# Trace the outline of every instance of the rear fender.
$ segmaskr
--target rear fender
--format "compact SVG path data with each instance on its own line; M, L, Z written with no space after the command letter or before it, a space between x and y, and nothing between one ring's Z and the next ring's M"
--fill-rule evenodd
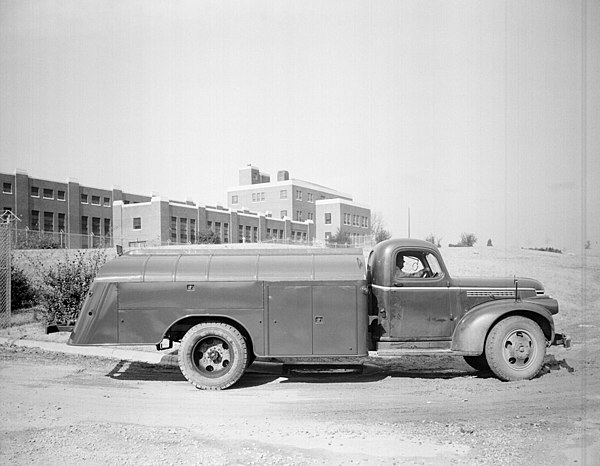
M543 332L547 341L552 342L555 334L553 318L551 313L541 305L527 301L518 302L504 300L484 303L474 308L468 312L460 319L455 328L452 339L452 350L465 355L479 355L483 354L486 337L492 327L499 321L509 316L518 315L532 319L539 325Z

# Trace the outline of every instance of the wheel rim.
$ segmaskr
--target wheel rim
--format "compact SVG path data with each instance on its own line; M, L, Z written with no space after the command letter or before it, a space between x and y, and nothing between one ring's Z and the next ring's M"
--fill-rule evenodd
M535 342L531 335L526 331L522 329L518 329L511 332L503 341L503 356L505 361L512 369L519 370L523 370L529 368L534 360L537 353Z
M197 370L207 377L215 378L220 377L230 370L231 365L233 361L233 352L229 343L221 338L211 336L202 339L197 342L192 351L192 360L194 365Z

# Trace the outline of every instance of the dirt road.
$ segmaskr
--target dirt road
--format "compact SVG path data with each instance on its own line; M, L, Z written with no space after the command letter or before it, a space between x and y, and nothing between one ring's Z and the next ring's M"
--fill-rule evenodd
M0 405L2 417L0 448L0 464L338 464L597 464L600 453L600 365L585 347L577 350L552 349L543 375L532 381L504 383L490 377L479 376L456 357L409 357L394 361L370 361L360 373L336 370L325 373L291 371L279 364L258 364L232 389L220 392L200 392L187 383L177 368L44 352L40 350L3 346L0 353Z

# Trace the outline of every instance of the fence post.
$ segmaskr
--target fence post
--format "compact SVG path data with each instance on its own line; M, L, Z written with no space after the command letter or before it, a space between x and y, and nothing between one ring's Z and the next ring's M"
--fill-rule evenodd
M2 221L0 224L0 327L4 328L10 326L11 314L11 246L10 223Z

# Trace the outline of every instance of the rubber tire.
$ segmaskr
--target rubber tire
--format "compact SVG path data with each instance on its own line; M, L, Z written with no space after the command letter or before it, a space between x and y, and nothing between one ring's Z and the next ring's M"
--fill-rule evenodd
M491 370L487 361L485 353L478 356L463 356L466 363L474 369L478 371L485 372L490 372Z
M500 321L492 328L486 340L485 347L485 352L488 364L492 372L500 379L504 381L514 381L531 379L537 375L542 367L546 349L546 340L544 334L538 324L529 318L518 316L511 316ZM521 332L530 342L530 356L522 365L511 362L505 350L509 338L516 337L517 332Z
M178 357L180 369L187 380L199 389L206 390L220 390L231 386L241 378L246 367L248 358L247 346L245 340L239 331L232 326L221 322L204 322L190 328L181 341ZM227 345L228 366L213 375L197 366L194 361L194 353L199 343L209 339L218 339Z

